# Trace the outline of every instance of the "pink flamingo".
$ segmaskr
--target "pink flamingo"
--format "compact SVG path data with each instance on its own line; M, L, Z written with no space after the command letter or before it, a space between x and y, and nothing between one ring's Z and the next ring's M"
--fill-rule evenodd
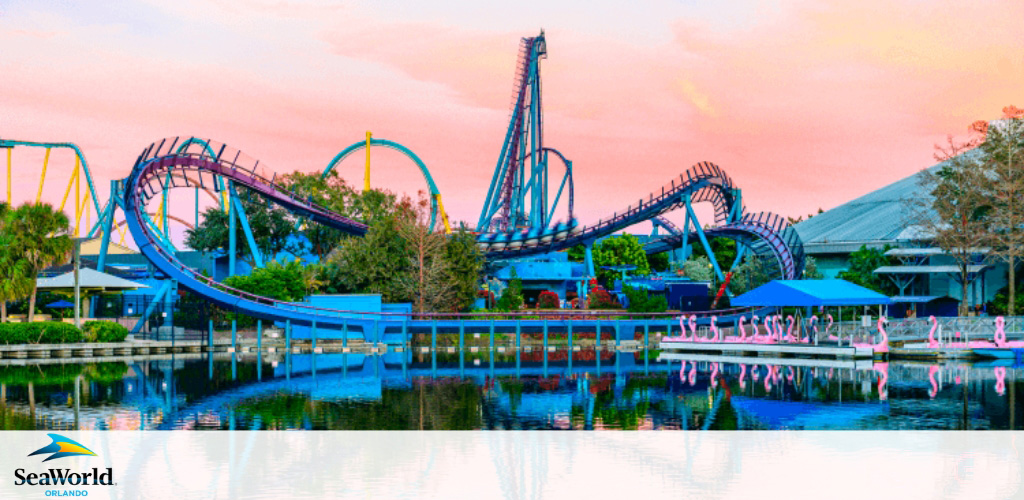
M831 328L833 324L833 318L831 314L828 314L825 316L828 322L826 327L825 334L829 341L838 341L839 337L833 334L829 333Z
M753 329L752 334L752 338L751 336L750 342L757 342L759 337L758 324L761 318L757 315L752 315L751 320L751 325Z
M770 344L774 343L773 338L774 331L772 325L774 317L771 315L764 317L763 324L765 332L764 335L757 335L753 340L753 342L761 344Z
M994 341L997 347L1006 348L1024 348L1024 341L1007 342L1005 330L1005 318L999 315L995 320L996 328Z
M818 321L818 317L816 315L812 315L810 319L810 327L814 334L814 338L817 339L819 338L819 331L817 325Z
M883 316L879 318L877 325L882 338L877 344L861 343L854 343L853 347L869 348L873 349L875 353L889 353L888 338L887 333L884 328L883 324L888 322L886 317Z
M929 369L929 380L931 387L928 392L930 399L934 399L938 392L938 384L936 379L936 375L940 369L938 365L932 365Z
M1005 385L1006 367L995 367L994 371L996 378L995 391L996 389L997 394L1001 396L1005 394Z
M712 335L711 342L720 342L719 335L719 331L716 325L717 316L712 315L710 319L710 332Z
M740 334L738 341L742 343L746 342L746 336L745 323L746 319L745 316L740 316L738 322L737 328Z
M691 333L691 340L694 342L702 342L703 340L699 337L697 329L697 319L696 315L691 315L688 322Z
M677 337L672 337L666 340L679 341L690 341L686 334L686 330L685 321L686 316L682 315L679 318L680 331L680 335Z
M933 322L932 323L932 327L929 332L928 338L929 342L929 348L938 348L938 343L934 337L934 335L938 327L938 322L935 316L929 316L929 321Z

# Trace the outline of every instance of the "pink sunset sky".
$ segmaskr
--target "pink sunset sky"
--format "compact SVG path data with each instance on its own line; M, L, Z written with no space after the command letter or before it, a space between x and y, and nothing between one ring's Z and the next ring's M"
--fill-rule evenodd
M828 209L934 164L934 146L948 135L965 135L972 121L997 119L1005 105L1024 105L1024 3L1018 0L756 1L713 2L688 0L554 2L538 0L510 2L313 2L277 0L46 2L0 1L0 138L21 140L75 142L84 150L104 201L110 179L126 177L137 154L155 139L179 135L207 137L237 147L279 172L320 170L340 149L363 139L366 130L411 147L431 169L452 219L476 223L506 130L519 39L545 30L549 55L542 65L546 142L574 161L577 214L586 224L631 204L700 160L718 163L743 189L747 209L797 216ZM374 150L374 186L413 193L424 186L414 166L394 153ZM14 202L35 198L43 152L19 147L14 150ZM58 204L73 163L70 152L53 152L44 198ZM362 155L344 162L341 174L361 186ZM191 220L191 196L184 192L172 212Z

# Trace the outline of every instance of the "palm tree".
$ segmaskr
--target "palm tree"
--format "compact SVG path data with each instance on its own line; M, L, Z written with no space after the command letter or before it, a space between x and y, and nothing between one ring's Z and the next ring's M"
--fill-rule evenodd
M69 235L69 219L64 213L54 210L52 206L44 203L32 204L26 203L9 213L3 230L11 239L6 251L19 260L24 261L25 271L31 283L28 319L31 323L34 319L36 298L37 276L42 269L65 261L72 250L74 244Z
M28 271L28 263L10 251L11 234L5 229L5 224L11 213L8 203L0 202L0 276L4 277L0 282L0 322L7 322L7 301L21 299L28 294L32 283L31 276Z

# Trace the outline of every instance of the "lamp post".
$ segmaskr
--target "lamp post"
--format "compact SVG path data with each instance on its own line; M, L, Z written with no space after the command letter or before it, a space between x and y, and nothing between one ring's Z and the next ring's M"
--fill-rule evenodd
M73 263L74 297L74 324L76 328L81 328L80 308L81 308L80 299L81 301L80 292L79 274L80 262L80 252L81 238L74 238Z

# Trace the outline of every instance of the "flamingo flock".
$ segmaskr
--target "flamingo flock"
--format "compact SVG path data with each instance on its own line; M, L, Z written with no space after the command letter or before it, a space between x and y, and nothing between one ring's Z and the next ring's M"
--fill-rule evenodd
M804 335L794 331L797 322L791 314L784 317L778 314L765 316L763 320L757 315L752 315L750 319L751 333L747 329L747 316L740 316L735 330L738 334L725 336L717 324L717 316L710 316L709 337L701 336L698 331L696 315L679 316L680 335L676 337L667 337L663 340L682 342L709 343L722 343L777 344L781 343L794 344L810 344L813 338L819 338L818 316L810 316L808 330ZM852 346L871 348L876 352L883 353L889 352L887 333L884 326L889 321L884 317L880 317L877 324L881 340L876 343L851 343ZM838 341L840 338L830 332L834 321L832 315L825 315L826 325L824 335L830 341ZM934 342L933 332L929 335L930 345ZM786 327L781 326L785 321ZM763 328L763 334L759 327Z

